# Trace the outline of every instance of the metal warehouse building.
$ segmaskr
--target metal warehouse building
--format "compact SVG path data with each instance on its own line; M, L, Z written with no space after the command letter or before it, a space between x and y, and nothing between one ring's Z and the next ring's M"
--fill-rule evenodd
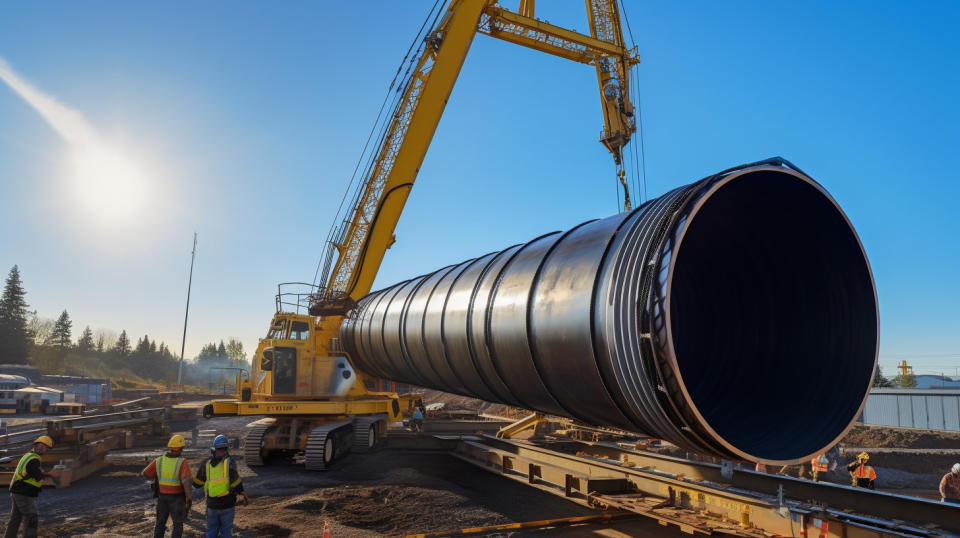
M877 388L870 391L862 416L862 422L869 425L875 425L956 431L960 431L960 389L917 389Z

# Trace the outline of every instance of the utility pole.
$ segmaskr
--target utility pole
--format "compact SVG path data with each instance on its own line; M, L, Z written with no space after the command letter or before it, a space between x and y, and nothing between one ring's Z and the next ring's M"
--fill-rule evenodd
M190 298L192 283L192 276L196 251L197 237L197 233L195 231L193 241L193 248L191 256L191 262L189 275L185 316L180 359L177 378L177 384L181 391L182 389L182 371L185 348L185 342L189 310Z

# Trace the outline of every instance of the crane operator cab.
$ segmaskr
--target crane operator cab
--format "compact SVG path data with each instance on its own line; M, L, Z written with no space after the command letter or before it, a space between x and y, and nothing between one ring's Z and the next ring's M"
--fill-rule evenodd
M347 354L340 351L335 331L339 328L340 318L327 318L279 311L274 314L265 338L261 339L251 362L251 375L244 378L239 371L237 399L214 400L203 408L203 415L208 418L220 415L260 415L266 417L247 426L243 444L244 460L248 465L264 465L268 457L281 456L294 461L303 461L308 470L325 470L337 459L352 450L366 451L374 448L382 437L386 436L388 424L402 421L404 413L410 414L421 395L371 391L367 386L373 379L354 369Z
M331 398L347 396L357 381L357 376L346 356L337 352L330 352L330 343L321 344L322 325L311 315L277 312L272 320L266 338L262 339L252 360L253 374L250 378L249 397L256 401L259 397L288 398ZM244 399L245 394L241 391L241 400L250 401Z

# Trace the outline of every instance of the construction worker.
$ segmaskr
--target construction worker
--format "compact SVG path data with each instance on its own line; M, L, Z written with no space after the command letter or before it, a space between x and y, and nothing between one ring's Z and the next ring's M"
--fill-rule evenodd
M412 419L414 431L418 432L422 432L423 428L424 415L423 411L420 406L415 407L413 412Z
M821 453L821 454L811 459L812 480L815 482L819 481L820 474L828 472L829 468L829 462L825 453Z
M188 461L181 455L186 441L182 435L172 435L168 443L168 452L162 456L157 458L141 471L140 476L155 480L155 495L157 499L154 538L163 538L168 518L173 520L171 538L181 538L183 531L183 526L192 505L191 473Z
M857 457L857 461L849 463L846 470L851 474L853 486L871 489L875 489L876 472L872 466L868 465L869 455L865 452L861 452Z
M41 467L41 457L53 447L53 440L48 436L44 435L37 438L34 442L31 450L22 456L17 465L9 486L11 497L11 511L4 538L16 538L22 521L24 528L24 538L37 537L39 519L38 515L37 500L42 487L42 482L45 477L55 478L60 475L58 471L44 472Z
M941 495L941 501L947 503L960 504L960 463L955 463L950 472L944 475L939 484L939 491Z
M245 492L234 461L230 457L228 451L228 441L225 435L217 435L213 442L212 456L203 462L200 466L194 481L195 486L203 487L206 498L207 512L207 538L231 538L237 494L241 496L243 505L249 504L249 498Z

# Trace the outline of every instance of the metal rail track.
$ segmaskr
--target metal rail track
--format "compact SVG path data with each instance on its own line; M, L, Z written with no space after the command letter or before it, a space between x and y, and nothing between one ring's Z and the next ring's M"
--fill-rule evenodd
M828 536L960 536L960 508L930 500L826 483L736 469L725 477L722 465L688 460L599 443L561 442L541 447L527 442L499 439L489 436L436 437L433 445L422 443L418 446L425 449L447 449L456 457L485 469L587 506L629 510L632 505L635 511L690 532L715 533L754 536L758 529L783 535L798 535L800 529L818 529L828 522ZM414 446L394 434L388 437L389 445L409 449ZM714 519L698 517L703 512L715 515Z
M607 460L620 461L625 454L637 469L647 468L729 488L800 501L826 508L869 515L882 520L923 522L921 526L933 525L945 531L960 535L960 507L931 500L825 482L817 482L786 476L758 472L748 469L734 470L732 476L724 477L721 464L698 462L636 450L626 449L606 443L571 442L570 446L581 447L582 451L600 455Z
M131 411L124 411L97 415L44 419L40 427L8 433L0 436L0 447L11 448L30 443L40 435L50 435L56 437L70 433L87 434L97 431L141 424L164 418L165 408L154 408Z

